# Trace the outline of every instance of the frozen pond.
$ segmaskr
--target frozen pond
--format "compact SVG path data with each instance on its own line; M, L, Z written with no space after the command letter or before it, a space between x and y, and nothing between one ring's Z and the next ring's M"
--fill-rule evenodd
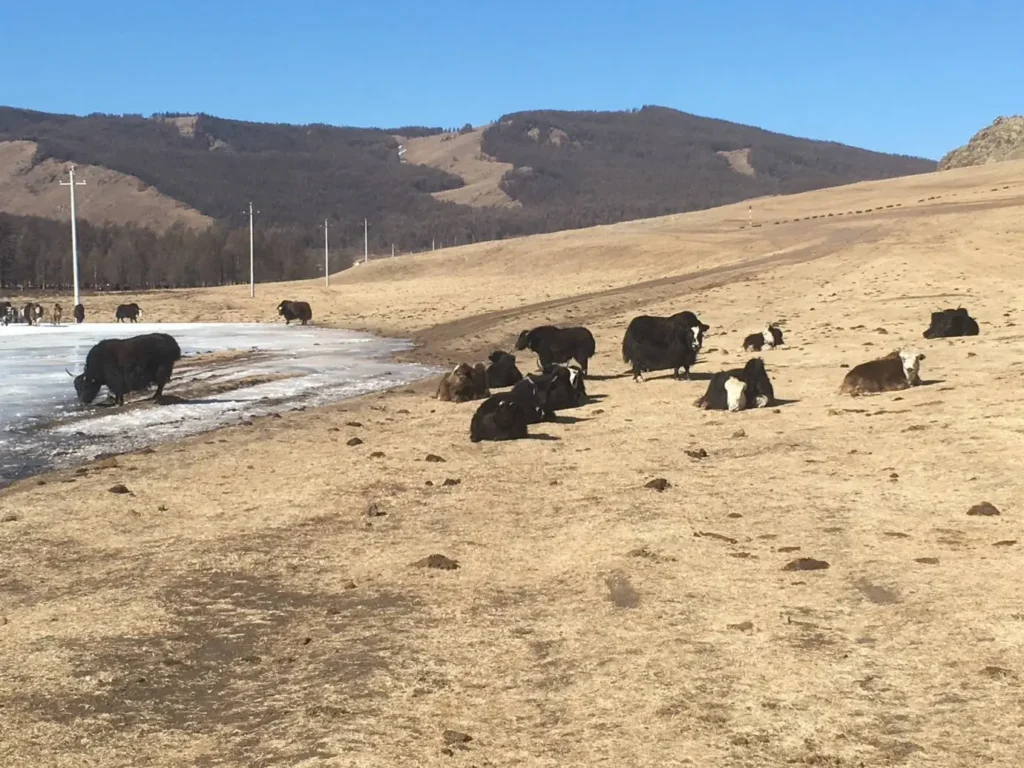
M0 487L35 471L71 465L104 453L128 451L299 405L319 405L402 384L436 372L432 367L388 362L389 354L411 347L407 341L374 337L356 332L284 324L170 323L88 323L80 325L0 326ZM183 379L216 383L222 388L234 379L283 374L293 378L246 386L176 404L125 410L79 405L66 370L80 374L90 347L104 338L122 338L150 332L167 332L178 341L183 355L164 394L177 395ZM232 351L255 352L254 359L220 365L207 371L186 373L191 355ZM105 388L95 402L100 405L106 396Z

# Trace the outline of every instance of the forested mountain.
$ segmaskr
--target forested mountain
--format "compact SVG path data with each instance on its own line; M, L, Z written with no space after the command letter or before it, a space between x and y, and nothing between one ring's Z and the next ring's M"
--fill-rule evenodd
M444 129L418 126L390 130L254 123L200 115L60 115L0 107L0 142L34 141L36 166L50 159L104 168L125 174L216 221L208 230L194 231L180 224L158 233L143 225L80 225L82 282L131 286L209 284L248 281L248 222L243 212L251 200L257 213L258 280L292 279L322 274L322 221L328 218L337 268L362 250L363 218L370 220L370 248L377 252L400 252L570 228L711 207L769 193L783 193L935 170L934 161L875 153L838 144L801 139L658 107L618 112L525 112L503 116L481 134L481 156L514 166L500 181L501 188L520 205L502 208L470 207L440 200L431 194L459 188L465 182L453 173L402 161L398 136L413 140L442 133ZM66 285L70 280L66 214L47 209L39 217L0 215L0 285ZM0 214L14 209L11 200L0 199ZM0 189L17 190L16 178ZM14 171L0 166L0 180Z

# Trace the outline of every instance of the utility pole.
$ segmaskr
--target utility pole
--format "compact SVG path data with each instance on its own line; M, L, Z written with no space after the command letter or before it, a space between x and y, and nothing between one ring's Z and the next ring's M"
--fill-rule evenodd
M328 237L328 221L325 217L324 224L324 243L325 285L329 287L329 260Z
M251 200L249 203L249 222L250 244L250 297L255 299L254 266L254 251L253 228L253 208Z
M72 164L69 170L69 182L59 181L60 185L65 186L69 186L70 194L71 226L72 239L73 261L74 301L76 307L80 303L78 265L77 246L77 236L75 202L75 195L74 190L75 186L86 185L85 181L76 182L74 178L74 170L75 166Z
M391 257L394 258L395 252L395 247L393 242L391 245Z
M368 222L366 218L364 218L364 265L368 260Z

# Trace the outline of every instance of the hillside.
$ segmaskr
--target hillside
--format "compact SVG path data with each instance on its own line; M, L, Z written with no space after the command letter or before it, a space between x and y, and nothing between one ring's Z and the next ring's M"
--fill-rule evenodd
M617 222L648 216L702 209L751 198L935 170L932 161L876 153L832 143L800 139L657 107L621 112L530 112L507 115L485 129L448 132L424 126L389 130L253 123L201 115L109 116L79 117L0 107L0 157L17 156L0 164L0 214L32 214L66 223L66 215L35 191L60 163L72 161L103 178L117 179L115 203L90 191L78 210L83 222L117 224L82 244L83 275L95 275L99 284L186 285L247 281L247 204L256 208L259 237L273 242L273 253L261 248L259 281L320 274L318 222L330 219L331 243L341 267L362 248L363 218L369 219L370 252L411 251ZM20 235L7 237L5 276L21 285L65 285L70 279L62 230L7 218L8 232L33 231L31 251ZM158 249L178 256L141 271L121 262L131 250L123 241L139 239L132 227L164 231ZM169 225L181 220L185 230L213 220L207 239ZM37 266L38 253L57 253L45 270Z
M383 260L345 272L328 288L315 281L259 285L255 302L244 285L135 295L152 321L269 321L281 297L309 299L317 323L415 338L419 358L445 365L509 348L520 330L542 323L586 324L598 342L585 387L593 401L529 428L530 439L473 445L466 434L478 402L452 404L432 398L437 379L323 407L252 418L242 409L235 427L22 482L0 492L0 539L5 550L0 736L10 765L198 765L523 766L737 766L846 768L1017 765L1024 649L1019 591L1024 483L1013 457L1021 450L1024 313L1014 279L1024 232L1024 160L768 198L756 202L750 228L746 204ZM665 315L690 308L712 327L690 382L659 372L635 384L618 354L625 326L637 314ZM693 404L714 372L743 365L742 338L770 319L781 321L787 345L761 353L779 400L775 407L737 413L699 411ZM835 392L848 368L906 345L923 350L922 387L850 399ZM927 341L921 337L931 311L960 304L979 320L980 336ZM121 296L85 297L91 317L108 317ZM450 570L413 567L433 554L448 557ZM1000 511L992 517L967 512L985 500ZM535 371L535 355L518 354L523 373ZM188 396L177 369L168 393ZM788 565L802 557L820 561L814 571Z
M977 133L963 146L947 153L940 161L938 166L940 170L986 164L1011 160L1024 159L1024 116L998 117L992 124Z

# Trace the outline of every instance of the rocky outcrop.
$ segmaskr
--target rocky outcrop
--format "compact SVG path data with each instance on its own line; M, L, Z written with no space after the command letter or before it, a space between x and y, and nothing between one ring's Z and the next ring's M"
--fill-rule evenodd
M960 167L974 166L1010 160L1024 159L1024 116L1017 115L998 118L989 126L976 133L966 145L948 153L940 160L938 169L943 170Z

